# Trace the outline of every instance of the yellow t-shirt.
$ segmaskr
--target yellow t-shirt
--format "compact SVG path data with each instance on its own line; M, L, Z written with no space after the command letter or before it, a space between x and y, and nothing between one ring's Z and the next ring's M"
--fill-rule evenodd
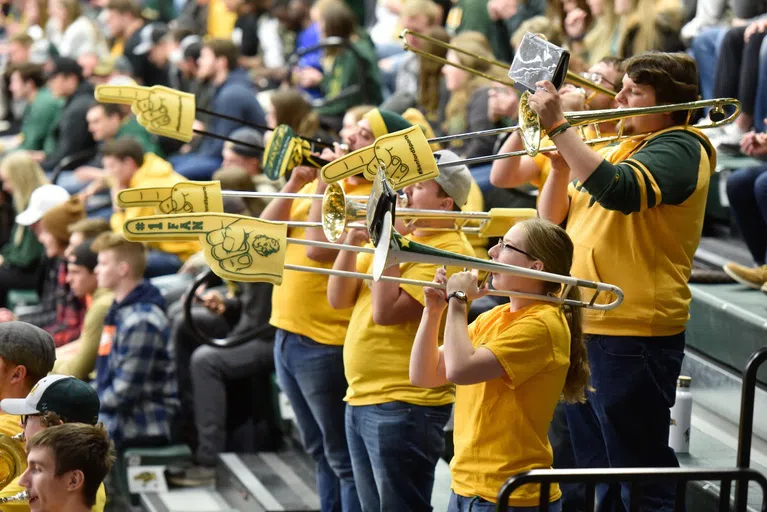
M412 345L420 322L416 321L390 326L377 325L373 321L373 309L371 289L372 281L365 281L362 285L350 320L344 347L344 364L348 387L345 399L351 405L370 405L398 401L427 406L445 405L454 402L453 385L448 385L431 389L422 388L411 385L409 377L409 364ZM431 247L465 255L474 256L471 246L463 233L452 231L421 238L409 234L405 238ZM423 263L404 263L399 265L402 278L430 281L434 279L437 266ZM357 271L368 273L372 272L373 254L359 254L357 261ZM401 288L420 303L424 304L423 288L419 286L402 284ZM448 274L456 272L460 268L448 267Z
M2 413L0 413L0 435L11 437L15 436L21 433L23 429L20 424L20 416ZM6 479L11 473L13 469L3 462L0 462L0 480ZM22 450L23 448L23 442L22 444Z
M282 284L274 287L272 297L272 312L269 324L281 329L310 338L319 343L338 346L343 345L352 309L334 310L327 301L327 290L328 276L309 272L284 270ZM332 268L333 262L321 263L309 259L306 254L306 246L295 244L287 244L285 263L316 268ZM293 200L290 216L291 221L307 221L312 199ZM372 186L370 181L356 186L344 182L343 186L347 195L368 195ZM305 239L305 228L293 227L288 229L288 238ZM315 181L303 187L298 193L311 194L316 192L318 183Z
M481 189L474 179L472 179L471 187L467 202L461 209L463 212L481 212L485 211L484 200ZM487 248L488 240L475 234L470 234L466 236L474 250L475 256L487 259ZM475 222L473 223L468 223L467 226L477 226L480 224Z
M223 0L210 0L208 5L207 24L207 36L212 39L217 38L230 39L232 34L237 17L236 13L231 12L227 9Z
M513 313L507 304L500 305L478 317L468 328L473 347L485 347L493 353L506 371L505 377L477 384L456 386L454 445L455 454L451 462L452 488L456 494L467 497L477 496L494 503L500 488L509 476L528 470L551 468L553 456L547 433L556 405L561 395L569 366L570 350L570 330L560 306L544 303L535 303ZM512 494L509 505L516 507L538 506L538 486L524 486ZM552 502L562 496L559 488L555 483L551 490Z
M28 512L30 508L27 500L24 501L7 503L0 505L0 512ZM20 477L19 477L13 481L0 492L0 498L13 496L25 490L25 488L19 485L18 481ZM106 494L103 482L97 490L95 505L92 508L92 512L103 512L106 501Z

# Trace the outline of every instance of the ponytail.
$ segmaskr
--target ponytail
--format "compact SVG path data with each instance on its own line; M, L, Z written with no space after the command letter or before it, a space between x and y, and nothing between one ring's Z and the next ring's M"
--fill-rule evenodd
M563 310L571 333L570 363L561 399L569 403L582 403L586 401L586 392L595 390L588 384L591 375L586 344L582 331L583 313L581 308L564 305ZM565 299L576 300L581 300L580 288L572 286Z

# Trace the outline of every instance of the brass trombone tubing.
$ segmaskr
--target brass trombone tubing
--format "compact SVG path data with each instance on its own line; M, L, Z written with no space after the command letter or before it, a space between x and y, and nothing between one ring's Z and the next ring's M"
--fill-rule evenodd
M731 98L718 98L720 99L701 100L684 103L641 107L594 110L573 112L565 112L564 116L573 127L579 127L594 124L624 120L625 118L643 115L648 115L686 110L690 111L709 107L720 108L726 105L731 105L735 107L735 112L720 121L694 126L699 129L707 129L732 123L739 115L742 107L738 100ZM477 137L500 134L520 129L518 125L503 127L462 134L458 134L428 139L428 143L440 143ZM655 132L644 132L646 133L626 135L622 134L590 140L592 144L645 137ZM459 162L468 165L513 156L518 156L517 152L471 158Z
M323 199L324 195L320 194L306 194L282 192L256 192L248 191L226 190L222 190L220 194L224 197L253 198L274 199ZM369 197L368 195L360 196L347 196L348 199L359 201L367 201Z
M456 219L456 228L423 228L430 230L454 231L459 230L469 234L478 233L480 228L469 227L464 224L470 222L492 220L488 212L463 212L440 210L398 208L397 213L397 219L410 219L417 220L436 219L441 220ZM291 227L312 228L323 228L323 222L317 221L285 221L284 223ZM361 218L345 225L346 228L355 228L366 229L366 225L360 222L364 219ZM300 239L288 239L289 240L300 244ZM352 200L356 196L346 196L347 201ZM464 221L462 224L458 221Z
M446 289L446 285L429 281L417 280L398 277L381 276L376 280L372 274L323 268L310 267L301 265L284 264L283 268L286 270L301 271L325 275L365 280L394 282L404 284L441 289ZM527 298L574 306L583 306L584 301L574 301L559 297L511 291L492 289L488 295L502 296L512 298ZM287 238L287 242L310 246L363 253L376 253L375 249L370 248L300 239ZM461 267L463 265L461 261L450 263L449 259L439 262ZM496 264L505 267L510 267L517 271L530 270L508 265ZM500 268L490 265L491 272L498 272ZM566 280L575 281L581 281L574 278L561 277ZM544 272L530 271L536 272L544 276L550 275ZM537 275L528 277L542 279ZM389 244L389 240L381 242ZM567 285L570 283L562 283Z
M507 73L511 66L506 63L474 54L449 43L444 42L424 34L407 29L404 29L400 36L404 40L403 47L406 50L441 63L453 66L473 74L485 77L499 83L513 87L515 82L510 79L499 80L491 75L486 74L472 68L448 61L448 60L423 51L413 47L407 43L406 35L410 34L416 37L427 41L431 43L472 57L488 64L503 68ZM566 81L608 96L614 98L617 94L615 91L608 89L585 78L571 71L567 71L567 76Z

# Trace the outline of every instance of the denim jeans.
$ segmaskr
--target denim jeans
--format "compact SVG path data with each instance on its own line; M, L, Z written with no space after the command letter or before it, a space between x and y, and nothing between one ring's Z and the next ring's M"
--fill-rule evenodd
M759 265L764 265L767 261L767 166L738 169L727 177L726 187L728 199L737 225L748 247L755 262Z
M674 451L668 446L670 410L675 401L676 382L679 375L684 354L685 336L683 332L672 336L644 337L588 335L587 342L594 392L588 392L586 404L567 404L566 414L578 467L585 468L660 467L679 467ZM675 484L666 482L641 485L639 510L661 512L674 510ZM599 511L621 511L628 508L628 486L622 486L608 489L604 486L597 486Z
M470 498L458 495L451 491L447 512L495 512L497 508L495 504L478 497L474 497ZM536 506L530 507L514 507L510 506L507 510L510 512L536 512L540 509ZM561 499L549 504L549 512L561 512L562 508L562 504Z
M347 387L343 364L343 347L320 344L309 338L277 328L274 351L275 369L280 387L289 399L296 418L304 447L317 463L317 483L322 512L336 511L353 512L360 509L344 427L344 398Z
M445 448L444 428L450 416L452 405L436 406L421 406L395 401L375 405L361 406L346 405L346 431L359 498L364 512L395 511L431 511L431 497L434 483L435 467Z
M222 158L220 157L202 155L195 153L188 153L190 154L180 155L171 158L170 162L173 166L175 171L189 180L202 180L200 181L210 180L215 171L218 170L222 163Z
M767 129L764 120L767 116L767 37L762 42L759 55L758 77L758 81L756 99L754 107L754 127L756 131L761 132Z
M150 278L172 274L176 273L182 265L182 262L177 255L157 250L150 250L147 254L147 261L144 276L146 278Z
M727 31L727 28L718 27L705 30L693 39L691 47L692 53L697 63L699 74L701 95L705 99L711 99L713 96L713 90L716 73L716 67L719 50L722 41Z

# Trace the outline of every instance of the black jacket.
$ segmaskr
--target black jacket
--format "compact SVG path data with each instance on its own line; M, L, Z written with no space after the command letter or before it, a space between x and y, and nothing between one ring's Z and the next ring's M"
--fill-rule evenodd
M94 88L87 82L81 82L72 96L67 99L63 109L57 126L54 131L57 141L56 149L47 155L41 166L48 172L60 163L62 159L84 150L94 148L95 144L87 125L86 116L88 109L94 101Z

